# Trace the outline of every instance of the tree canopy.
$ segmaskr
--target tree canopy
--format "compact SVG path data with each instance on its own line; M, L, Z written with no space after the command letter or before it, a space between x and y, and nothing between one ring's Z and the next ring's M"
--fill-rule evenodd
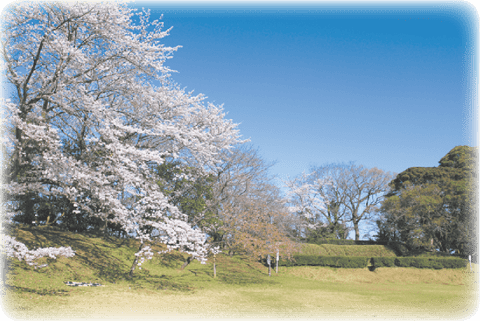
M382 217L377 223L379 227L379 238L385 240L402 241L413 248L434 250L438 249L445 252L455 251L461 254L473 253L476 242L476 234L469 221L476 215L475 206L476 199L474 194L477 189L478 173L476 166L478 158L478 148L466 146L456 146L439 161L439 167L412 167L399 174L390 184L391 189L382 205Z
M384 194L387 190L387 184L393 175L377 168L369 168L351 163L346 164L329 164L321 166L312 167L309 173L285 182L289 191L291 210L303 218L305 224L302 229L307 232L305 236L321 237L346 238L350 229L355 230L355 239L359 241L360 235L359 222L368 220L376 211Z
M8 156L3 193L7 217L29 224L47 224L52 222L74 231L82 231L94 227L106 228L114 226L144 241L156 239L200 257L204 256L205 233L188 222L188 212L202 206L184 186L198 184L200 177L208 177L208 168L214 165L220 152L241 141L236 125L224 117L223 107L205 103L203 95L194 95L179 88L170 78L171 71L165 64L178 48L165 46L161 41L169 33L158 20L150 21L148 12L131 9L121 2L20 2L6 9L3 16L1 47L2 71L6 79L14 89L8 99L2 102L8 115L3 146ZM183 197L171 197L164 182L167 175L158 175L158 168L164 166L167 159L180 165L189 172L173 190L183 192Z

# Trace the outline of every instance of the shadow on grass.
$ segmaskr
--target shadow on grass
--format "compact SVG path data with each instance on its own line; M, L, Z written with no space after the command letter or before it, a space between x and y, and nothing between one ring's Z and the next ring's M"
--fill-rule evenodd
M76 235L68 232L52 229L29 227L31 228L23 228L16 231L15 235L18 240L26 244L29 249L41 247L53 247L70 246L75 252L74 261L92 270L96 278L109 282L113 282L124 274L129 268L128 263L120 260L112 254L110 254L112 248L117 248L116 243L121 243L121 240L109 241L110 243L101 240L97 241L93 238L80 234ZM48 269L38 269L39 273L53 273L62 268L56 267L55 260L48 259ZM74 264L65 263L65 265L75 271ZM133 252L132 254L132 262L133 260Z
M178 268L182 265L184 260L185 260L184 256L180 253L176 252L169 252L161 255L159 263L168 268Z
M176 280L178 277L164 275L158 276L152 276L148 273L142 274L137 274L130 278L126 278L125 281L134 289L162 290L166 290L186 292L193 291L197 288Z
M257 285L272 284L276 284L277 282L276 281L267 279L264 277L253 276L229 274L223 275L219 274L221 275L217 275L217 277L221 282L225 284L238 285Z
M167 276L155 268L136 269L131 279L128 275L138 245L135 240L112 239L106 240L94 235L67 232L55 229L30 227L16 229L14 235L18 240L24 243L31 249L35 247L51 247L70 246L77 254L72 258L57 264L57 260L47 259L48 267L43 269L37 269L34 273L40 273L53 278L57 275L64 274L66 278L75 278L71 280L66 279L61 281L97 281L114 283L126 281L133 288L155 290L192 291L196 289L191 284L198 282L213 282L235 285L275 284L275 281L267 276L267 271L262 268L261 264L250 258L217 256L217 277L213 279L213 267L210 262L206 265L189 266L184 270L189 272ZM178 270L185 260L185 255L177 252L167 252L155 258L150 262L166 268ZM19 291L27 291L27 288L19 288ZM30 291L44 292L41 290L31 290ZM21 267L30 270L28 266ZM157 250L163 250L160 246Z
M6 286L11 290L15 292L28 293L30 293L45 296L69 296L71 291L67 290L49 289L35 289L26 287L12 286Z

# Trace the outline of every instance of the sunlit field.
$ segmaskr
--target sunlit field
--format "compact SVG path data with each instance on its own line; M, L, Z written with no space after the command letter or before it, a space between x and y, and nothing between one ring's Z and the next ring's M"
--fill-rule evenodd
M24 230L17 233L24 242L44 241L43 245L55 246L53 240L60 243L67 238L73 248L78 249L75 258L61 258L50 262L48 267L36 270L19 261L12 261L10 270L6 275L6 286L3 301L3 312L12 319L50 318L57 319L150 319L183 318L192 319L231 318L278 319L317 318L345 318L368 319L374 318L429 319L465 319L474 314L477 308L478 282L478 265L472 268L435 270L410 268L377 268L374 273L366 269L338 269L322 267L280 267L278 275L272 269L272 276L268 277L268 269L260 263L245 257L217 255L217 277L213 278L213 263L211 258L205 266L194 260L185 270L179 270L184 258L180 253L166 254L144 264L142 270L136 270L133 280L126 278L125 274L136 247L124 243L62 232ZM71 287L64 285L66 281L100 282L104 287Z

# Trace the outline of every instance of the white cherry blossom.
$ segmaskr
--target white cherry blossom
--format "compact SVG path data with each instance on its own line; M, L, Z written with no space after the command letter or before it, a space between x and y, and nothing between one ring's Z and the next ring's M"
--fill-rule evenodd
M15 89L10 101L2 101L9 118L4 143L12 152L12 165L7 171L7 178L1 189L6 195L7 216L15 216L18 211L9 197L31 193L61 196L76 206L72 213L84 213L110 223L118 223L129 233L144 241L159 239L170 247L182 250L202 260L206 257L205 235L185 222L187 218L163 195L156 182L154 166L161 164L168 158L192 164L204 174L218 159L219 152L241 142L237 125L226 119L222 107L205 102L205 96L186 92L173 83L170 77L172 71L164 64L179 47L167 47L161 41L171 30L163 30L163 22L157 21L149 22L149 12L137 12L120 2L32 2L13 3L2 15L2 69L6 79ZM65 141L73 142L79 151L76 155L65 151ZM151 256L146 248L137 254Z

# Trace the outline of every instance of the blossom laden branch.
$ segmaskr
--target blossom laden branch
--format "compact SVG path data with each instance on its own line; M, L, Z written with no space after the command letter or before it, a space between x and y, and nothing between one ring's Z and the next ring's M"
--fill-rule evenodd
M61 247L57 248L51 247L45 248L41 248L34 250L28 250L27 246L24 244L15 240L15 238L4 234L4 249L6 253L7 257L17 258L20 261L24 260L28 265L40 268L47 266L47 264L39 265L34 261L43 257L49 257L55 260L58 256L69 257L73 257L75 254L71 247Z
M96 221L106 229L109 224L117 226L126 233L147 242L158 238L170 247L190 253L201 260L206 257L205 233L187 223L186 215L159 189L155 168L170 159L196 167L198 175L205 175L220 158L220 153L241 141L237 125L225 118L223 107L204 102L204 96L185 92L170 80L171 70L163 64L179 47L164 46L161 41L169 33L158 20L150 22L148 12L138 13L121 2L83 3L50 3L24 2L11 7L4 15L1 55L6 79L17 89L11 100L3 102L10 120L4 145L11 149L11 158L7 181L0 192L6 195L7 215L21 223L32 224L32 219L40 221L65 213L56 223ZM138 253L139 257L150 258L149 252L147 247ZM29 206L33 197L35 206Z

